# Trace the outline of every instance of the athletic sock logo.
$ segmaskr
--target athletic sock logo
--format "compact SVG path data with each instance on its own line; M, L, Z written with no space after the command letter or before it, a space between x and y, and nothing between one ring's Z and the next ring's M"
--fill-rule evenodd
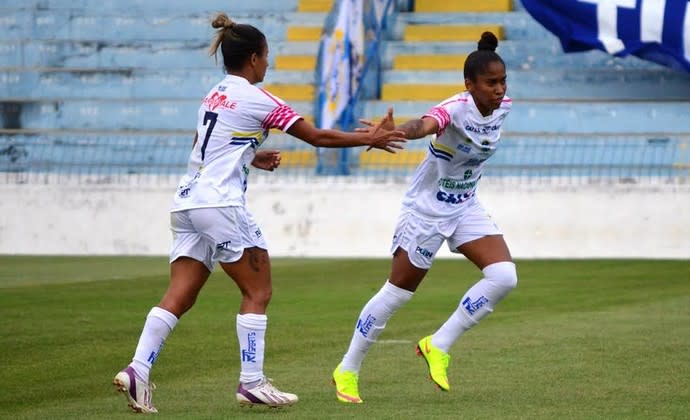
M468 313L472 315L479 309L485 305L489 300L484 296L482 296L473 302L469 296L464 300L463 300L462 304Z
M256 332L250 332L247 336L247 348L242 350L242 361L245 362L256 363Z
M364 320L360 319L358 321L356 328L364 337L367 337L376 319L376 318L369 314Z

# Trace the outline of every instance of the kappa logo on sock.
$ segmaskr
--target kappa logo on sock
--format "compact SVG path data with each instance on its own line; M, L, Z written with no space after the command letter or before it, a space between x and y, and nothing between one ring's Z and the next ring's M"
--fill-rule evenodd
M242 361L245 362L256 363L256 332L250 332L247 336L247 348L242 350Z
M357 325L356 329L360 331L361 334L365 337L367 337L369 332L373 326L373 325L376 320L377 319L370 314L368 314L365 320L359 319Z
M468 313L472 315L479 309L485 305L489 300L484 296L482 296L477 299L478 300L472 301L470 297L463 300L462 304Z
M152 365L154 364L158 357L162 349L164 343L161 343L157 351L152 351L147 360Z

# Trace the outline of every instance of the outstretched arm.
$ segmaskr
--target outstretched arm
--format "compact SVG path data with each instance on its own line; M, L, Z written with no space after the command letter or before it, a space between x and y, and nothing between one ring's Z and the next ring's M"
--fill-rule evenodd
M419 139L431 134L438 132L439 127L438 123L434 118L428 117L424 117L408 121L396 127L392 115L393 109L389 108L386 116L380 123L384 129L393 130L398 130L404 132L406 139ZM363 119L359 121L368 127L372 127L376 125L375 121ZM368 129L357 129L357 131L364 131Z
M333 129L320 129L303 120L296 121L288 130L288 134L298 138L316 147L340 148L345 147L368 146L371 148L377 148L392 153L397 149L402 149L402 145L406 140L402 131L396 130L390 130L383 127L387 120L385 116L384 119L378 124L366 129L361 129L354 132L345 132Z
M439 127L438 122L434 118L428 117L423 117L419 119L414 119L406 122L395 128L404 132L405 132L405 137L409 139L418 139L437 132Z

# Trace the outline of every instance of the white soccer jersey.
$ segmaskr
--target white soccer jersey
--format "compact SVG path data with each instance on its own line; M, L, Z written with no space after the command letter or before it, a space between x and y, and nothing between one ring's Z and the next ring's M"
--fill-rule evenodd
M245 204L245 193L250 166L258 148L267 139L270 129L275 128L285 131L301 117L280 99L260 88L252 85L242 77L228 75L210 90L199 109L197 131L198 139L189 156L187 172L181 179L173 201L171 212L196 208L220 207Z
M435 139L430 142L427 155L415 171L412 181L403 200L403 207L412 210L429 218L446 218L457 216L462 210L463 204L468 202L474 197L478 181L481 177L485 161L494 154L500 139L501 125L511 109L512 100L504 96L501 106L489 116L485 117L478 111L470 92L463 92L447 99L432 108L424 116L431 117L437 120L439 128Z

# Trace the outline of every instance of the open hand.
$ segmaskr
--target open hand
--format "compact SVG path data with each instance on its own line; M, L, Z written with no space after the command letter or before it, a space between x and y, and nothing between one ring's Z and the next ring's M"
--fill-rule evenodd
M264 170L268 171L272 171L277 168L280 164L281 158L280 151L276 150L265 150L263 151L257 151L255 156L252 162L252 166Z
M372 135L373 139L366 151L376 148L392 153L396 153L394 149L401 149L403 148L401 144L407 141L404 131L396 130L393 115L393 107L388 108L387 114L376 124L369 120L360 120L361 123L369 126L369 128L361 128L357 131L366 132Z
M386 114L379 123L382 128L386 130L395 130L395 124L393 116L393 108L389 107ZM360 123L365 125L369 127L373 127L377 125L371 120L363 119L359 119ZM364 132L368 130L367 128L359 128L355 131L360 131Z

